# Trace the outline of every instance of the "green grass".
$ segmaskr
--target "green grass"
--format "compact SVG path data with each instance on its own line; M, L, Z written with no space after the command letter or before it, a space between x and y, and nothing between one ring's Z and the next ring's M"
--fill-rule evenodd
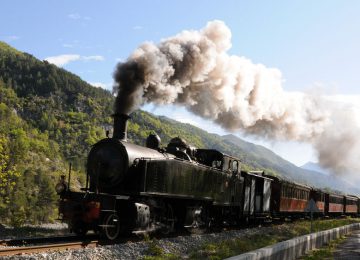
M190 259L209 259L214 260L221 259L240 254L277 243L279 242L310 233L310 221L305 220L303 221L297 221L293 223L272 226L266 233L252 235L225 241L221 241L215 244L213 243L206 243L199 249L190 253ZM313 224L314 226L314 232L316 232L350 224L360 222L360 219L348 218L347 219L325 220L315 220ZM323 254L322 250L319 254Z
M344 237L337 239L332 241L326 246L322 248L310 251L309 253L301 258L299 259L304 260L320 260L333 259L333 254L335 249L337 245L344 241Z
M145 235L144 238L148 245L148 248L146 252L146 256L143 257L142 260L175 260L180 259L180 256L176 255L178 254L170 253L165 253L163 249L159 246L158 241L157 239L152 239L147 235Z

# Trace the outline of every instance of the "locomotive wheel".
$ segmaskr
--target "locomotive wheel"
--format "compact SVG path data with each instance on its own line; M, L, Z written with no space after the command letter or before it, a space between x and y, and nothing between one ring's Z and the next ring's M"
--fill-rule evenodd
M166 207L162 220L163 227L160 230L162 234L166 235L174 231L175 221L174 212L172 206L169 204L167 204Z
M111 213L105 217L104 224L104 233L107 239L112 240L114 240L119 236L120 232L120 223L118 215L115 213Z

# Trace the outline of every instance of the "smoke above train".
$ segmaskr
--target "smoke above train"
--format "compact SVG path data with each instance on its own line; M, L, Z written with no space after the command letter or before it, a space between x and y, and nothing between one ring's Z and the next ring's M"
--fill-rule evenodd
M116 112L128 114L146 103L152 103L157 105L174 104L183 106L195 114L215 122L230 131L239 131L269 139L280 140L290 140L311 143L317 152L320 164L324 167L329 168L338 173L360 170L360 145L358 135L360 131L355 110L350 107L345 109L319 95L285 91L282 86L283 78L281 72L275 68L269 68L261 64L256 64L244 57L228 54L231 47L231 30L221 21L211 21L201 30L188 30L163 40L159 43L146 42L139 46L128 58L125 62L120 62L117 66L114 74L115 84L114 89L117 94L115 108Z

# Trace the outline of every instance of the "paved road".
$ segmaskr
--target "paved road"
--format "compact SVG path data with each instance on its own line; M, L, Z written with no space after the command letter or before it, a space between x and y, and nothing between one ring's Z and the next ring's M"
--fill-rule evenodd
M346 240L343 243L339 244L334 253L334 259L337 260L360 260L360 230L357 230L347 236Z

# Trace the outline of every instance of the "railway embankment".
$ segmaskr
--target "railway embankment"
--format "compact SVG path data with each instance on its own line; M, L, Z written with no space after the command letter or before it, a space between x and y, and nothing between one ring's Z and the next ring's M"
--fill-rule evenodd
M352 232L360 229L360 222L328 230L317 232L305 235L281 242L274 245L269 246L262 248L246 253L228 258L225 260L263 260L286 259L296 259L301 256L305 255L309 251L320 248L328 244L332 241Z
M55 252L45 252L29 255L4 257L4 259L105 259L124 259L128 260L132 259L155 260L194 259L222 259L271 245L310 233L310 221L304 221L287 222L287 223L235 230L230 230L217 233L201 234L186 236L181 236L157 239L148 237L139 242L127 242L114 245L99 246L95 248L87 248L68 250L62 250ZM347 218L347 219L320 220L314 221L314 230L317 232L355 223L359 223L360 219Z

